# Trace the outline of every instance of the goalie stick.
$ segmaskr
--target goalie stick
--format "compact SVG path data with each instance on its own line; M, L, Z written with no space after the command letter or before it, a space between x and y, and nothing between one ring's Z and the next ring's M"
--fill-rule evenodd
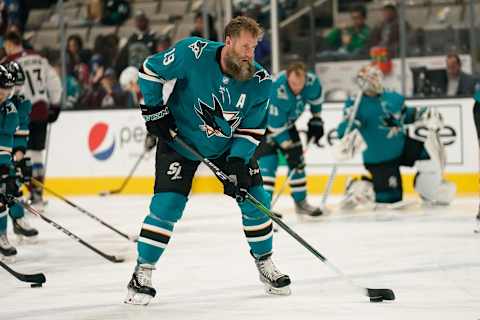
M46 278L44 274L43 273L27 274L20 273L12 269L6 264L0 260L0 266L2 267L8 272L16 278L21 281L24 282L32 283L41 285L42 284L46 282Z
M323 194L321 202L321 208L325 208L327 199L331 191L338 167L337 163L335 163L331 171L327 184L325 191ZM358 93L353 106L347 126L345 130L344 135L347 135L350 131L352 127L363 95L363 92L360 90Z
M247 192L246 197L246 201L247 201L269 217L296 240L306 249L319 259L344 280L357 290L370 298L370 302L380 302L384 300L394 300L395 298L394 292L390 289L374 289L361 287L356 284L339 269L328 261L326 257L325 257L301 237L279 218L276 216L277 214L267 208L253 196ZM193 155L210 169L221 182L233 182L233 180L223 172L214 164L209 159L205 158L195 149L184 141L174 132L170 131L174 141L177 143Z

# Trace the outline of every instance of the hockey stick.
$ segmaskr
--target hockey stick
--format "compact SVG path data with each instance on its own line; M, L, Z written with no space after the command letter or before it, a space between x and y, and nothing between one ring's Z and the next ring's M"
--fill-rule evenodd
M96 221L113 231L123 237L129 240L130 241L136 242L136 239L132 238L101 219L85 209L77 205L63 196L57 193L51 189L47 187L39 181L34 178L32 178L32 183L37 186L42 188L53 195L65 202L74 208L85 214Z
M327 260L323 255L314 248L287 225L282 220L276 216L277 214L267 208L247 191L246 200L249 202L259 210L269 217L296 240L304 247L329 267L333 271L348 283L361 292L370 298L370 302L380 302L384 300L395 300L395 295L391 289L373 289L360 287L356 284L341 271ZM171 131L171 133L173 140L207 166L221 182L234 182L231 177L228 176L209 160L205 158L195 149L182 140L175 132Z
M100 196L104 196L121 193L131 179L134 173L145 156L149 151L150 150L145 150L140 156L137 160L127 176L119 188L107 191L103 191L99 193Z
M322 197L321 203L321 207L325 209L327 199L331 191L336 174L337 173L338 165L339 164L335 163L330 174L325 191ZM347 135L350 131L353 125L354 120L358 110L363 94L364 93L360 90L358 93L353 106L352 112L349 119L347 126L345 130L344 135Z
M9 202L14 202L20 205L33 214L39 217L46 222L81 244L93 251L104 258L114 263L119 263L124 261L124 258L118 257L113 255L109 255L98 249L80 238L76 235L71 232L67 229L50 219L28 204L20 201L13 197L9 197Z
M32 283L41 286L41 284L46 282L46 278L44 274L43 273L29 274L24 274L17 272L0 260L0 266L2 267L8 272L16 278L21 281L24 282ZM34 286L36 285L31 285Z
M278 201L280 197L285 190L288 184L297 170L295 167L294 169L292 169L286 180L284 182L280 188L279 192L277 194L271 204L271 208L273 208ZM310 146L311 140L307 142L307 145L303 153L305 155L307 152Z

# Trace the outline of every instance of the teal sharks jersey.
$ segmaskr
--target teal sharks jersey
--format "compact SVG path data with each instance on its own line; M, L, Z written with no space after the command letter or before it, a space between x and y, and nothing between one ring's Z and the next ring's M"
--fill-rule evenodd
M306 76L306 82L302 91L297 96L292 92L288 85L287 76L285 70L278 75L273 84L270 99L270 103L268 119L268 124L269 138L272 138L276 143L281 144L290 139L289 133L288 129L292 127L296 121L302 114L305 111L307 103L309 106L313 115L319 115L321 111L323 101L322 88L319 79L314 73L308 72Z
M474 99L476 102L480 102L480 89L476 91L474 95Z
M14 95L11 99L17 109L19 122L18 127L14 134L13 148L14 150L19 149L26 151L29 133L30 113L32 109L32 103L22 95Z
M5 165L11 164L12 160L12 156L11 156L13 144L14 134L17 129L19 121L17 110L13 102L7 100L0 105L0 165Z
M202 153L206 158L215 158L227 152L229 157L239 157L247 161L251 158L266 129L267 113L272 82L269 73L255 62L256 70L252 78L246 81L238 81L223 73L220 66L220 54L224 44L195 37L190 37L180 41L173 47L147 58L140 69L138 82L144 98L146 106L168 105L171 113L175 119L179 136ZM184 156L193 160L195 158L176 144L171 146Z
M416 109L412 107L405 107L405 98L396 92L386 91L378 96L372 97L364 95L361 100L352 129L357 128L360 132L367 145L367 149L363 153L363 161L367 164L376 164L392 160L397 158L402 154L406 138L406 134L404 124L411 123L415 120ZM340 138L342 138L347 126L349 113L354 103L350 98L345 105L344 112L345 118L336 129ZM395 123L395 126L387 126L385 122L388 121Z

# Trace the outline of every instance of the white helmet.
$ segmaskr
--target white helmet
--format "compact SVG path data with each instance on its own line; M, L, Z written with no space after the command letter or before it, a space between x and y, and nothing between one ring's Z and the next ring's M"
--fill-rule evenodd
M383 86L383 74L381 70L377 67L373 65L368 65L361 68L357 75L356 80L357 85L359 85L360 89L365 93L374 95L382 93L384 89Z

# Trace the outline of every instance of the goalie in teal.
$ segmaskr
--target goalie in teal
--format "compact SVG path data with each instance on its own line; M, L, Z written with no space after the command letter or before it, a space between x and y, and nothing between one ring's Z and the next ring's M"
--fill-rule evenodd
M292 177L289 182L295 204L296 213L300 215L306 215L314 217L322 215L322 210L307 203L307 194L304 153L303 147L295 123L309 104L312 116L308 123L307 141L311 140L318 144L324 133L323 122L320 116L321 108L323 101L321 83L315 74L308 72L304 63L295 62L289 65L286 71L280 73L273 86L270 98L270 106L268 120L268 130L255 155L259 160L262 176L264 181L265 189L269 194L270 200L274 190L276 173L278 165L280 152L285 156L288 166L288 175Z
M347 101L344 111L346 119L340 123L337 130L340 141L338 159L347 159L353 157L354 149L359 147L351 141L363 140L366 147L362 155L365 168L371 173L371 179L365 178L354 180L347 186L346 195L342 202L343 208L352 208L359 204L368 202L373 200L377 203L390 204L400 202L403 197L402 183L400 171L400 166L416 167L417 171L414 183L414 188L425 202L436 205L447 205L452 201L455 194L456 188L454 184L443 180L443 170L446 162L444 147L440 141L438 133L443 126L442 117L431 108L418 109L405 106L404 96L392 91L384 90L382 83L382 72L374 66L370 65L361 69L357 77L357 81L363 93L353 123L351 131L345 134L349 117L351 117L354 110L352 101ZM426 137L409 137L406 133L406 126L412 126L414 133L419 128L427 129Z
M128 285L128 292L125 303L146 305L156 294L151 282L152 271L171 238L175 224L182 216L192 184L192 180L200 162L177 144L172 136L173 132L234 178L236 183L225 182L224 193L236 199L242 213L243 229L261 280L265 284L267 292L273 294L289 294L290 278L278 270L271 259L273 230L271 219L247 202L242 201L247 191L268 207L268 196L263 187L259 168L253 154L265 132L271 85L271 77L261 66L254 62L254 50L262 33L258 23L246 17L237 17L229 22L225 29L225 44L194 37L181 40L173 47L146 59L139 71L139 83L145 103L141 108L148 132L158 137L154 193L150 205L150 213L144 220L137 244L138 258L134 273Z

